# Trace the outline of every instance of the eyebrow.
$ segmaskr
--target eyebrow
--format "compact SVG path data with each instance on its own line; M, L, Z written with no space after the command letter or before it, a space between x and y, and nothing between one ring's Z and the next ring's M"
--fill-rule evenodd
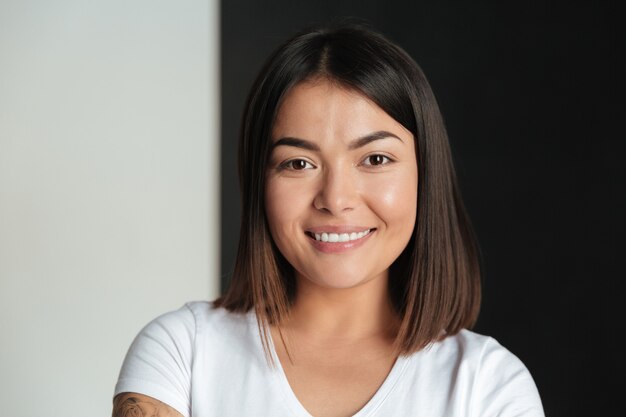
M390 138L394 138L403 142L401 138L391 132L385 131L378 131L366 135L356 139L349 144L348 149L353 150L363 147L374 141ZM271 149L273 149L279 146L290 146L304 149L312 151L321 151L318 145L307 140L293 137L283 137L273 143Z

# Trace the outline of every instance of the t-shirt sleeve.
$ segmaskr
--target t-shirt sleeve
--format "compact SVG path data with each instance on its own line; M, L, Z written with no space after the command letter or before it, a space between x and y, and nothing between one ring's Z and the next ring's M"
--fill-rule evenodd
M483 348L481 359L475 382L475 396L473 400L473 416L480 417L544 417L542 403L536 386L529 371L519 359L493 339L489 338Z
M186 305L180 309L160 316L143 328L132 343L124 360L116 386L114 395L126 392L133 392L153 397L175 409L185 417L190 417L191 409L190 391L191 387L191 372L195 334L195 318L190 308Z

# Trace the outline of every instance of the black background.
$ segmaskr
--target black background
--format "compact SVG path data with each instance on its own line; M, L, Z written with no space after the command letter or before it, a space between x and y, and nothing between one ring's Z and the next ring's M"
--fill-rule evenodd
M624 367L615 336L622 329L623 305L617 282L625 279L620 254L624 252L624 135L617 133L617 119L624 107L617 103L618 72L617 35L610 3L562 4L539 2L466 2L454 5L441 1L416 2L382 1L272 1L232 0L222 2L222 233L222 286L228 285L238 239L239 203L235 156L239 125L245 97L261 64L279 43L305 26L347 16L363 18L407 50L424 70L438 99L448 129L462 191L481 245L484 267L483 305L476 331L493 336L522 360L532 373L541 394L547 416L597 416L614 414L621 399L618 390Z

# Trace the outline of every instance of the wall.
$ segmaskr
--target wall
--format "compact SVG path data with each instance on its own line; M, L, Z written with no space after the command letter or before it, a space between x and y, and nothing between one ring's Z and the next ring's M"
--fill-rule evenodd
M222 158L222 279L225 287L233 268L237 244L239 198L235 173L237 131L248 88L270 52L291 35L309 25L351 16L364 19L405 48L422 67L432 86L445 118L463 196L480 241L484 270L482 310L475 331L493 336L525 362L537 383L548 416L596 416L617 414L619 408L615 364L622 363L623 349L616 339L622 324L622 291L617 287L623 280L624 227L625 141L621 130L622 96L618 89L623 77L618 68L617 28L616 2L505 2L492 0L469 2L378 0L321 0L316 2L229 0L222 5L222 105L223 135Z
M0 414L11 417L57 415L72 417L110 414L112 392L125 351L140 328L158 314L178 307L187 300L212 298L218 294L218 222L219 140L217 51L219 14L217 0L180 2L103 0L95 1L62 0L54 1L0 1L0 340Z

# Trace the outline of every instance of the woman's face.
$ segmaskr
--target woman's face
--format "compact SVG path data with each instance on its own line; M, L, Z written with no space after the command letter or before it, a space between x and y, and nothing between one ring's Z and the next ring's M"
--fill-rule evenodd
M418 175L413 135L364 95L324 80L301 82L288 93L279 109L272 133L272 148L266 176L266 212L272 236L279 250L295 270L298 280L306 279L313 284L330 288L350 288L387 275L388 268L405 248L412 234L416 219Z

